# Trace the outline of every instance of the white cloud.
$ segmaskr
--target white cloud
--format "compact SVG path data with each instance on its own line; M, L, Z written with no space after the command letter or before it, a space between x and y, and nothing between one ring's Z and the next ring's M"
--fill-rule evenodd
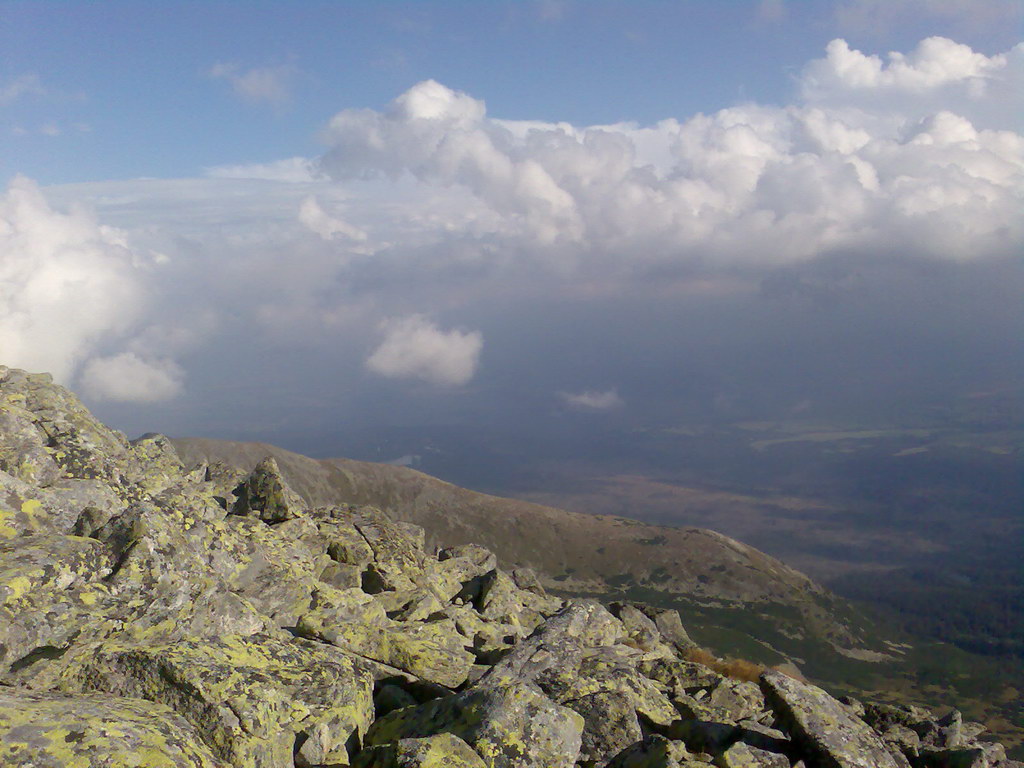
M315 196L309 196L301 203L298 214L299 221L311 231L315 233L325 240L331 240L337 238L359 241L367 240L367 234L362 230L347 223L336 216L332 216L323 210Z
M606 391L592 390L587 390L577 393L561 393L563 400L571 407L587 410L608 410L622 406L624 402L614 387Z
M245 70L235 63L226 63L218 62L209 70L209 76L215 79L223 79L229 83L237 96L250 103L257 104L267 104L280 107L289 100L292 82L297 72L296 68L290 64L275 66L257 67Z
M91 215L78 207L65 214L52 209L35 183L17 176L0 199L0 360L7 365L52 373L58 381L72 385L77 378L89 396L107 400L153 402L177 395L181 388L185 373L166 355L157 358L158 350L170 351L186 347L181 330L162 328L150 322L152 286L148 285L153 266L161 261L158 255L146 256L129 246L127 232L98 224ZM132 351L109 353L119 348Z
M45 95L47 91L36 73L27 73L10 79L0 84L0 106L6 106L25 96L38 95Z
M406 170L425 183L446 186L462 184L501 214L518 221L518 226L545 243L579 235L578 218L571 195L559 187L546 168L533 157L515 157L511 133L486 117L484 103L429 79L413 87L393 101L386 113L369 110L346 110L333 117L324 138L333 146L322 162L327 173L343 178L384 173L394 178Z
M50 208L36 184L20 176L14 179L0 201L0 357L6 365L49 371L59 379L68 382L77 367L102 342L125 334L142 314L144 293L137 256L127 246L122 232L98 225L89 215L79 209L65 215Z
M801 95L805 102L849 115L853 109L873 118L876 124L897 124L902 120L919 120L939 111L951 111L966 117L979 127L1020 130L1024 113L1024 44L991 56L975 51L968 46L943 37L932 37L922 40L910 53L890 52L884 57L851 48L844 39L835 39L828 44L825 57L809 62L802 72L799 81Z
M80 381L86 393L97 400L110 400L122 402L149 403L167 400L180 394L183 387L184 372L174 361L167 359L146 359L131 352L126 352L114 356L94 358L85 365Z
M474 376L483 344L483 336L479 331L465 332L457 330L443 331L421 314L390 320L386 325L386 338L366 361L367 369L389 378L414 378L440 385L455 386L465 384Z
M923 39L911 53L890 52L885 63L880 56L852 49L844 39L834 39L827 45L825 58L812 61L805 69L801 81L801 87L805 98L813 98L825 91L834 96L836 92L883 89L914 94L952 84L963 84L969 94L983 96L986 82L997 78L1005 71L1012 60L1010 54L1001 54L990 57L972 50L969 46L936 36Z
M809 65L802 83L810 103L783 107L743 105L680 121L669 119L643 129L632 125L588 126L490 119L483 102L430 80L414 86L383 111L345 110L333 118L325 137L331 147L322 161L324 170L337 180L412 175L428 190L467 190L477 202L461 225L443 221L449 241L456 235L500 242L503 251L563 274L599 265L627 271L666 261L729 265L770 265L805 261L836 249L903 250L940 258L969 259L1009 253L1022 237L1022 220L1013 210L1020 203L1024 166L1020 134L986 129L971 119L989 108L1005 109L1000 90L1017 51L990 57L943 38L930 38L908 55L890 54L888 65L835 40L825 58ZM923 149L922 127L947 110L933 108L946 100L974 105L957 137L942 129L946 142L942 155ZM861 98L860 91L899 95L876 103ZM941 189L928 206L919 205L920 189ZM947 240L934 235L954 231L957 236Z

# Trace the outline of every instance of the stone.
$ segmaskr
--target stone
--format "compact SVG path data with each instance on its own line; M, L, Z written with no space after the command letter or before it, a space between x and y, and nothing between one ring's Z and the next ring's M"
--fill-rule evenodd
M523 683L485 685L480 683L460 693L413 707L397 710L376 721L366 738L370 745L380 745L406 738L422 738L444 732L454 734L471 746L490 768L569 768L574 765L580 750L584 720L578 713L553 703L535 686Z
M0 765L42 768L140 768L227 768L225 763L217 759L190 723L166 706L135 698L116 698L105 694L71 695L56 693L35 693L0 687Z
M176 482L181 480L184 474L184 467L169 439L163 435L150 433L130 442L131 448L135 458L135 464L139 471L138 480L139 485L150 493L158 493Z
M629 640L638 647L647 650L655 650L664 642L660 631L656 625L635 603L613 602L608 606L611 613L622 622Z
M720 768L790 768L790 759L784 755L759 749L738 741L715 758L714 764Z
M418 545L418 538L405 527L391 520L381 510L366 506L339 506L313 509L311 513L317 523L322 535L329 540L327 552L337 562L361 566L361 586L368 594L376 594L386 591L408 591L417 587L438 588L434 572L427 565L427 556Z
M723 676L697 662L678 613L633 602L601 603L548 596L534 572L501 569L493 552L473 544L426 552L436 533L395 519L379 508L343 503L312 508L288 485L277 461L267 458L248 472L202 460L187 470L168 438L152 433L133 441L98 422L73 395L44 376L0 367L0 764L42 768L162 768L407 768L657 768L806 766L840 768L1012 768L1001 746L976 741L984 727L964 721L956 709L938 720L920 707L837 701L813 686L767 672L759 686Z
M603 765L630 745L642 739L643 733L638 719L634 700L626 694L604 690L563 702L565 706L580 714L585 719L579 760L592 762Z
M990 743L948 749L926 749L922 750L918 763L923 768L1003 768L1006 761L1005 750L1001 744Z
M623 637L622 625L605 608L595 601L583 600L573 600L561 611L549 620L537 631L527 639L517 644L512 651L495 666L487 677L494 680L503 679L518 681L531 681L544 672L576 665L584 649L612 645Z
M767 701L780 723L795 743L824 768L899 768L900 765L874 731L861 720L848 712L841 704L818 687L798 681L779 672L769 671L761 675L761 685Z
M97 580L110 572L110 556L100 542L86 538L51 534L0 541L0 681L13 682L13 677L38 661L61 657L71 642L104 623L103 613L113 607L111 589Z
M682 741L689 749L701 752L716 753L723 751L740 739L741 729L735 724L688 718L685 717L672 723L667 734L672 738Z
M702 765L706 768L707 763L698 763L690 759L690 754L683 743L654 734L647 737L621 752L607 764L606 768L689 768Z
M124 498L138 498L138 489L133 482L139 479L141 473L135 465L135 457L125 436L99 422L71 392L53 383L49 374L32 374L0 366L0 399L9 414L16 411L11 405L16 406L18 416L29 420L36 431L46 453L58 467L61 477L105 480ZM53 475L49 466L42 471L46 477L41 477L21 464L16 473L44 483ZM41 456L33 452L30 462Z
M464 741L449 732L423 738L402 739L394 743L364 750L353 760L353 768L488 768L483 759Z
M722 678L711 690L704 703L725 710L728 714L729 720L737 722L745 719L754 718L762 713L766 708L765 698L757 684L745 681L740 681L729 678Z
M323 585L315 590L310 610L301 616L295 630L303 636L346 649L404 671L428 681L452 688L464 683L476 658L464 646L452 620L395 622L387 617L383 606L360 590L335 590Z
M305 506L301 498L286 483L274 457L267 457L257 464L249 475L234 491L236 499L230 511L236 515L252 515L268 523L282 522L301 515Z
M63 476L63 472L47 448L43 433L37 426L32 414L23 407L23 400L20 401L0 387L0 470L23 482L42 487L49 486Z
M117 696L143 698L171 707L194 727L219 760L250 768L292 768L296 751L309 766L348 762L347 744L365 733L373 719L372 680L349 658L324 647L301 640L288 642L265 636L243 638L230 636L202 641L186 640L164 645L100 647L63 673L62 688L67 692L82 693L100 691Z
M642 674L666 686L673 696L682 696L713 688L722 681L723 676L700 664L673 657L658 657L638 662L638 668Z

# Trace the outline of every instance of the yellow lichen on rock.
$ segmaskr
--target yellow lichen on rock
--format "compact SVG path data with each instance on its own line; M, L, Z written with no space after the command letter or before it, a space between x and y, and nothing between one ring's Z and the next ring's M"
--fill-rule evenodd
M53 693L32 693L0 687L0 765L44 768L227 768L226 764L216 759L191 726L168 707L137 699L115 698L105 695L68 695Z

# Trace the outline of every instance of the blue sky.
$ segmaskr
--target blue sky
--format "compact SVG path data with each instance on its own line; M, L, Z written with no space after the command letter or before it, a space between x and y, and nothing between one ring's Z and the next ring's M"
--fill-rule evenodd
M1016 342L1024 322L1024 178L1022 5L1015 0L842 0L838 2L460 2L372 3L0 2L0 363L52 372L124 430L247 436L273 441L335 423L493 423L528 428L563 414L627 424L854 413L884 420L904 406L1004 390L1024 374Z
M196 175L209 166L318 153L317 133L333 113L349 106L378 108L416 82L431 78L485 100L492 116L592 125L630 120L645 123L713 111L742 101L777 104L792 98L795 74L835 36L870 51L907 50L927 35L946 35L989 55L1009 49L1019 38L1020 4L919 3L905 13L872 9L869 3L781 2L302 2L0 2L0 84L33 75L39 89L1 107L0 176L23 173L44 183ZM283 99L248 102L234 95L228 81L209 76L219 62L243 72L264 67L277 75L284 90Z

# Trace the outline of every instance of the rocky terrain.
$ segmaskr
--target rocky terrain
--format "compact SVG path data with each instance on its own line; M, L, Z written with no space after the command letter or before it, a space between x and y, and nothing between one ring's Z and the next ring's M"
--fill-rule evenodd
M755 624L760 630L773 622L764 610L750 611L752 606L780 608L789 633L795 632L790 616L798 616L799 634L810 634L818 643L856 652L878 650L857 621L851 621L851 608L800 572L756 549L709 529L650 525L618 516L586 514L470 491L406 467L336 458L317 460L264 443L247 443L191 438L171 441L186 465L216 461L247 472L265 457L273 457L289 485L312 507L344 501L384 508L393 519L424 527L428 547L476 543L494 551L506 567L530 567L548 589L577 594L605 595L614 590L642 589L670 599L685 596L693 601L766 619Z
M247 473L223 463L183 461L168 439L153 434L132 442L96 421L75 397L43 375L0 367L0 765L45 768L197 767L522 768L682 768L689 766L808 768L1014 768L1000 745L979 740L981 729L952 710L940 718L920 708L835 699L819 687L771 669L752 681L721 674L735 669L695 652L678 613L623 601L609 603L552 596L530 569L502 561L478 543L437 541L448 529L430 532L360 501L314 505L289 486L276 460L267 457ZM727 541L724 545L756 563L765 556Z

